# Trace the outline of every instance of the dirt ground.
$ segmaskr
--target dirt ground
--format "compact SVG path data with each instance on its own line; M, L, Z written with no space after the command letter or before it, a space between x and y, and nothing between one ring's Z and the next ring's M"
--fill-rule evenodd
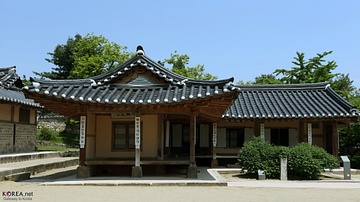
M360 201L360 191L357 189L326 189L322 188L318 189L288 188L252 188L230 187L205 187L165 186L44 186L37 183L15 182L0 182L0 190L2 194L0 201L13 201L21 199L21 201L42 201L46 202L51 201L55 202L60 201L64 201L68 202L75 201L145 201L150 202L169 201L173 202L182 201L225 201L229 202L234 201L290 201L294 202L301 201L327 201L325 202L340 201L344 202L351 201ZM13 191L19 193L29 193L32 197L26 197L6 196L6 191Z

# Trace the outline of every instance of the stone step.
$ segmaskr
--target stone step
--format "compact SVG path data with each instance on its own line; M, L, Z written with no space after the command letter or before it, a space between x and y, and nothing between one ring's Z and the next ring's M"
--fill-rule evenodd
M21 173L16 173L8 175L7 175L3 178L8 181L13 181L17 182L26 180L30 179L30 177L31 173L29 172L19 172Z
M330 169L325 169L325 173L331 173L329 174L333 173L331 174L343 175L344 171L343 167L340 167L340 168L329 170ZM358 169L350 169L351 174L354 175L360 175L360 170Z
M79 155L79 151L77 150L73 150L69 151L61 151L63 152L55 151L33 152L29 153L7 154L0 155L0 164L11 163L17 162L28 161L38 159L52 158L59 157L75 157Z
M60 157L54 158L56 157L52 158L40 159L26 161L22 162L9 163L5 164L0 164L0 181L4 180L6 176L19 173L27 172L31 174L32 175L50 170L54 169L61 168L78 165L79 163L79 158L77 157Z

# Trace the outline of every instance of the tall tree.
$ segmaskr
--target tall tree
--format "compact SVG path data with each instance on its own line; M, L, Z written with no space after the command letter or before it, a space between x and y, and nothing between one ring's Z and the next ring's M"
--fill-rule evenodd
M318 53L315 57L311 58L307 61L305 59L305 54L297 52L297 57L294 57L294 61L292 62L295 66L289 70L285 69L277 69L273 72L276 76L283 75L280 79L282 81L289 84L302 83L330 82L337 74L331 73L337 66L336 62L332 60L333 61L327 61L323 58L333 52L331 51L328 52L325 52L321 54Z
M78 34L73 38L68 38L66 44L57 45L52 53L47 53L52 57L44 59L57 67L53 67L51 72L34 72L35 74L44 78L54 79L85 78L97 75L105 72L115 67L116 65L121 64L127 60L132 56L132 53L126 51L127 47L119 45L113 42L109 42L103 35L97 36L92 34L88 34L84 37Z
M331 87L340 95L346 99L348 100L352 97L355 96L355 92L356 88L353 85L353 81L350 79L349 74L345 75L346 74L339 74L339 75L335 77L331 83Z
M70 78L85 78L97 75L106 72L129 59L132 55L132 53L126 51L127 47L125 46L121 46L113 42L109 42L103 35L97 36L91 34L87 34L87 35L77 42L74 53L74 66L70 73Z
M262 74L262 75L255 78L255 82L252 83L254 84L281 84L282 82L276 78L273 74Z
M55 67L53 67L51 72L34 72L34 74L39 76L43 78L56 79L64 79L69 78L71 72L74 66L73 67L74 61L74 54L76 45L78 41L82 39L81 35L77 34L76 34L74 38L69 37L66 43L67 44L59 44L55 47L54 52L52 52L46 53L51 56L50 57L45 59L46 61L55 65Z
M175 52L171 54L170 58L166 59L162 62L158 62L163 65L166 63L172 65L171 70L172 71L176 73L187 77L192 78L199 80L216 80L218 76L214 76L208 73L205 73L205 69L204 65L198 65L194 67L186 67L189 63L190 58L188 55L184 54L181 55L176 52L178 51L175 51Z

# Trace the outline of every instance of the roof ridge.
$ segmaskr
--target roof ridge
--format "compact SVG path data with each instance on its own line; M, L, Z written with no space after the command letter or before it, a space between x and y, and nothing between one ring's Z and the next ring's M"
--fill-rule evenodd
M235 86L240 88L243 90L297 90L316 89L322 89L324 90L329 87L329 83L327 82L320 82L316 83L312 83L292 84L262 84L242 85L235 85Z
M45 83L52 84L50 83L67 84L75 84L79 83L81 84L86 83L94 86L97 85L104 85L110 83L119 76L131 70L133 67L140 66L142 67L168 82L169 82L173 85L180 85L178 86L187 85L219 85L223 86L228 85L234 81L233 77L227 79L217 80L207 80L209 81L202 80L198 80L191 78L189 78L171 71L171 70L160 64L154 61L150 58L145 55L143 49L137 51L136 55L131 58L125 62L106 72L95 76L84 79L76 79L54 80L47 80L41 79L31 78L31 80L39 83Z

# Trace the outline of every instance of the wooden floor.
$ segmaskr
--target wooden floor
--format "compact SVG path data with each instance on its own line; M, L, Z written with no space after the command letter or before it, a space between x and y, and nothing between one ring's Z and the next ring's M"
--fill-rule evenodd
M108 158L104 159L96 158L98 159L94 159L86 160L85 163L87 165L135 165L135 160L133 159L128 159ZM167 159L163 160L155 159L148 159L144 158L140 160L140 165L190 165L190 160L188 159Z

